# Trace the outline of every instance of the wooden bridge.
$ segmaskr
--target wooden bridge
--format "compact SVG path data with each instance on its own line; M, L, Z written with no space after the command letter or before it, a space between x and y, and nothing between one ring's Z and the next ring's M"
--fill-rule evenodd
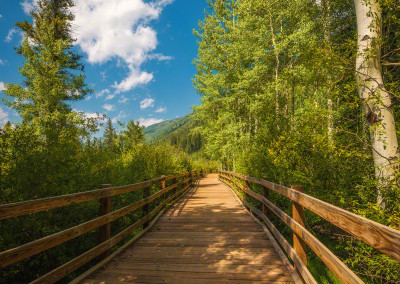
M100 203L100 217L46 237L0 253L0 269L8 266L98 228L100 244L32 282L37 283L54 283L95 258L100 261L70 283L272 283L317 283L307 268L306 247L310 247L343 283L363 283L363 281L313 235L306 229L304 207L399 262L400 260L400 231L382 225L304 194L301 187L290 188L272 183L265 180L225 171L207 175L208 171L198 171L157 178L137 184L115 187L104 185L102 189L11 204L0 205L0 220L11 218L98 199ZM139 209L143 211L143 218L111 237L111 222L129 213ZM111 196L142 190L142 199L118 210L111 211ZM292 200L292 217L269 201L269 191L274 191ZM293 230L293 246L284 238L269 219L270 214L274 214ZM112 253L110 249L141 228L140 232Z

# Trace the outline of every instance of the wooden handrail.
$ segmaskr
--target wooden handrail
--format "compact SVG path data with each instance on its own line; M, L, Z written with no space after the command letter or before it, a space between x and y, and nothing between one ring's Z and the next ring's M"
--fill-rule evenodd
M241 179L247 180L251 182L259 184L287 197L303 206L312 212L318 215L362 241L387 255L400 263L400 231L378 223L348 211L330 204L308 195L304 193L299 192L287 187L269 182L265 180L224 171L220 171L223 173L229 173Z
M312 197L308 195L290 188L275 184L268 181L247 176L227 171L219 171L219 177L230 187L236 186L247 195L249 195L259 201L289 226L321 259L340 280L345 283L364 283L355 274L304 227L293 219L272 203L266 198L250 190L248 186L244 186L232 177L235 177L243 181L256 183L281 194L291 199L291 200L315 213L348 232L354 236L379 250L398 261L400 245L400 232L391 228L367 219ZM264 220L279 242L281 238L276 233L276 229L265 215L260 211L249 204L246 200L242 198L243 203L253 212L259 217ZM288 250L284 247L288 244L281 244L298 267L304 279L306 280L301 270L300 264L295 261L299 256L295 253L294 257L289 253L293 248ZM365 231L362 234L360 231L362 227ZM379 244L382 240L385 244ZM366 233L370 235L365 237Z
M165 205L186 192L189 187L193 184L194 178L190 177L177 182L176 179L187 176L188 172L182 174L166 176L134 184L116 187L109 185L105 188L96 190L28 201L10 204L5 204L0 206L0 220L48 210L97 199L107 201L106 208L101 209L101 216L73 227L6 251L0 253L0 269L61 244L97 228L102 227L127 214L142 207L147 206L156 199L162 197L163 201L152 211L145 210L146 216L113 237L107 236L101 239L101 243L95 247L38 279L33 283L53 283L57 281L86 263L96 257L103 254L123 239L142 226L146 225ZM158 183L161 182L162 189L150 196L145 195L143 199L115 211L111 211L111 207L108 208L111 196L127 193L141 189L148 190L150 186ZM183 185L183 189L176 191L171 195L167 197L166 193L178 187ZM173 179L173 184L167 187L165 185L165 181Z

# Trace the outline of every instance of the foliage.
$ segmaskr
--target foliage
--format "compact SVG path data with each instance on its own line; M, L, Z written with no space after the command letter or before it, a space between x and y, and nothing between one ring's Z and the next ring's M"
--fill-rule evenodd
M201 105L195 108L195 118L199 123L197 130L203 138L205 154L214 160L219 160L224 168L258 177L266 178L273 182L286 185L299 184L305 186L308 194L381 223L397 228L400 220L398 207L400 192L398 185L394 185L386 194L387 205L384 211L376 205L376 185L369 132L358 95L354 72L357 38L355 16L352 5L347 1L311 1L209 0L209 11L195 33L199 40L199 52L195 62L197 73L194 78L195 88L201 96ZM343 258L367 281L376 283L400 278L398 263L371 249L366 246L339 240L340 246L333 250ZM399 51L392 43L398 41L398 17L397 2L389 0L382 3L384 18L383 57L398 61ZM384 66L385 81L394 97L398 96L398 69L392 65ZM307 219L315 233L329 234L335 231L319 230L321 219L314 215ZM395 105L395 115L399 124L399 111ZM275 202L286 204L278 197L273 197Z

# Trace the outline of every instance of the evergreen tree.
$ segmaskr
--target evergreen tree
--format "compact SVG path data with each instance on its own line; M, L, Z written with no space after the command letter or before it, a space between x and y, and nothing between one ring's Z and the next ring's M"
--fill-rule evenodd
M15 84L7 84L4 93L16 100L4 99L6 104L16 109L25 122L31 122L39 126L40 133L45 134L47 139L56 140L61 130L70 127L72 114L68 102L82 99L91 91L85 83L85 77L83 73L77 75L77 71L83 72L84 68L80 61L81 56L77 54L73 46L74 40L71 36L71 22L74 18L71 9L74 5L72 0L38 0L37 9L31 12L33 23L29 23L25 20L16 24L25 34L23 42L17 49L17 53L25 57L25 61L23 67L19 69L21 75L25 78L23 85Z
M107 123L105 128L103 138L104 136L104 142L107 146L111 146L115 144L117 137L116 131L112 124L112 122L110 118L108 118Z

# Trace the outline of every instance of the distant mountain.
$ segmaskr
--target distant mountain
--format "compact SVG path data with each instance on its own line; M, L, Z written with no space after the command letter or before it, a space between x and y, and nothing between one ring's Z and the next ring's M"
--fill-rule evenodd
M172 133L183 127L188 124L188 122L192 121L190 114L186 115L186 116L170 120L168 120L149 126L144 129L145 138L147 142L152 142L160 140L166 140L167 137Z
M194 120L190 113L189 115L171 120L161 122L150 126L145 128L144 131L146 141L150 143L158 141L164 141L172 145L178 146L188 153L193 153L197 152L201 149L203 144L203 140L200 134L192 131L197 125L198 127L198 122Z

